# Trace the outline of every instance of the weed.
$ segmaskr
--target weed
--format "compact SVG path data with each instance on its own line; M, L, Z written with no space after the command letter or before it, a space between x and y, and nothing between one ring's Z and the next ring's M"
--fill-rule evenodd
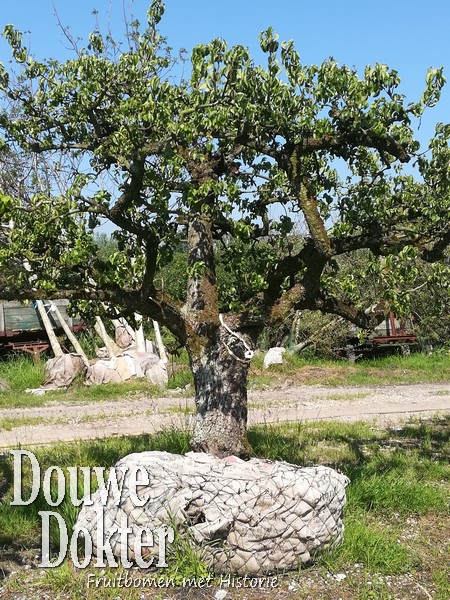
M203 549L196 544L189 532L180 528L172 518L170 525L174 530L174 542L168 546L167 553L167 562L168 566L165 572L165 577L175 585L185 587L186 581L211 580L212 576L209 571L209 567L205 559L205 554Z
M167 407L164 412L169 413L178 414L191 415L195 414L195 407L193 406L187 406L189 405L181 406L182 405L178 406ZM146 414L150 415L154 413L153 412L148 410Z
M333 394L326 396L325 400L338 401L350 401L358 399L362 399L367 397L370 395L367 393L362 392L358 392L356 393L334 394Z
M192 374L188 366L183 367L185 368L178 369L169 377L168 386L169 389L183 389L187 386L193 387L193 379Z
M76 573L66 560L62 564L55 568L45 569L41 581L42 585L50 587L52 591L60 593L67 592L71 592L72 597L77 596L82 590L80 585L81 581L77 581Z
M46 419L39 417L7 417L0 419L0 430L12 431L13 428L30 425L33 426L45 423Z
M361 511L355 511L348 507L346 511L344 543L341 547L333 550L321 559L327 567L334 571L339 570L346 564L363 564L366 569L374 573L400 574L406 572L417 563L405 547L397 542L396 532L391 528L387 531L373 520L368 514Z

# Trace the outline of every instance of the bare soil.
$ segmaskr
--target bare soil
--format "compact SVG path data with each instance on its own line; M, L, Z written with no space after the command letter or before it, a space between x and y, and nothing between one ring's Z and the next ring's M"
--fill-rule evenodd
M353 387L345 386L330 387L320 385L294 386L287 380L275 389L249 391L249 425L293 421L336 420L344 421L369 420L383 425L399 423L413 417L423 417L450 411L450 383L416 384L403 384ZM112 401L107 400L76 403L50 400L44 407L0 409L0 420L7 418L18 424L9 431L0 429L0 447L28 446L81 439L85 440L120 435L138 435L144 433L151 433L172 427L181 428L191 428L193 424L194 400L177 392L158 398L141 396L124 398ZM32 424L20 425L22 419Z

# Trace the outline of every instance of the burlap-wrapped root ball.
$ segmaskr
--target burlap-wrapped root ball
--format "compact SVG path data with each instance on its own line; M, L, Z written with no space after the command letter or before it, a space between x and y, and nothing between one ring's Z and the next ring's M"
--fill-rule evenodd
M76 527L83 527L89 532L94 544L94 554L99 552L96 542L98 533L98 515L103 512L104 535L126 518L131 531L126 539L128 559L134 559L134 538L144 526L153 530L163 525L174 524L184 530L193 542L201 545L212 569L218 573L258 575L297 568L299 564L309 562L314 554L340 542L343 537L342 513L346 501L345 488L349 482L348 478L332 469L322 466L304 468L286 463L257 459L245 461L232 457L221 459L203 453L189 453L183 456L160 452L146 452L128 455L116 464L115 470L121 493L119 498L100 490L91 497L93 504L88 506L85 499ZM114 556L121 557L121 540L118 534L112 534L109 540ZM141 485L135 486L136 477Z

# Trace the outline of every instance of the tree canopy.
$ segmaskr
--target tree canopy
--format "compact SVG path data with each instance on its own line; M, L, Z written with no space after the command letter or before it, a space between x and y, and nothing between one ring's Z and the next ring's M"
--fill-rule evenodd
M377 315L357 294L358 276L348 270L340 277L338 258L366 248L371 256L366 269L385 283L383 298L373 298L378 311L405 304L420 261L434 265L429 276L449 287L449 265L442 259L450 241L449 147L450 125L437 123L436 133L425 152L419 148L414 127L425 109L437 103L445 80L441 69L429 69L421 98L409 101L399 92L399 73L383 64L367 66L363 75L331 58L320 65L303 65L292 41L280 43L271 27L259 36L267 64L256 65L245 46L228 47L220 38L193 49L187 80L175 79L174 57L157 28L165 9L161 0L154 0L147 13L147 28L132 22L123 45L95 30L85 47L75 47L71 61L35 60L24 47L20 33L8 24L4 32L17 65L16 72L0 69L1 110L0 123L5 146L18 153L45 158L54 168L52 177L34 182L34 191L26 199L3 191L0 210L15 222L0 253L1 264L19 256L26 268L0 281L2 298L65 296L91 303L106 303L124 314L140 313L163 322L189 351L196 387L198 413L194 447L220 453L248 453L245 437L248 346L266 323L275 323L295 309L308 309L337 314L364 327ZM186 301L170 296L159 273L181 246L187 254ZM107 257L97 255L93 232L105 219L114 225L117 250ZM217 288L216 257L220 251L223 268L234 275L231 284ZM303 226L306 234L294 244L291 234L297 222Z

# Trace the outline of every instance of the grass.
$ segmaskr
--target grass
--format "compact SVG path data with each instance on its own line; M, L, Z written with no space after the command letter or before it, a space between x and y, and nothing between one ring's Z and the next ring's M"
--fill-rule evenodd
M367 360L354 364L344 362L305 358L301 356L284 354L284 365L272 365L269 370L263 371L263 355L259 354L252 360L249 376L249 387L259 389L275 385L279 382L289 380L292 385L312 385L316 384L336 386L341 385L353 386L397 383L446 382L450 381L450 362L447 357L441 354L431 355L417 353L410 356L392 356L384 358ZM80 378L66 391L53 391L41 396L26 394L25 389L39 387L44 379L44 361L35 365L30 357L17 355L14 359L0 362L0 376L11 386L9 391L0 392L0 408L31 407L42 406L50 402L81 402L112 401L126 397L157 397L161 395L161 389L151 385L145 380L131 380L122 384L112 384L88 387L84 386ZM183 355L169 379L168 389L186 389L187 393L192 393L193 387L192 375ZM348 392L348 396L328 398L343 400L364 397ZM448 395L448 390L440 390L437 395Z
M395 598L390 586L417 575L422 585L434 586L437 598L445 598L449 589L448 576L441 558L445 548L444 528L449 512L448 499L450 492L450 418L441 417L430 421L415 421L396 429L378 429L365 422L348 423L324 422L268 425L251 428L249 438L256 456L305 465L321 463L339 469L350 477L345 523L346 531L343 545L321 557L317 566L308 569L308 578L299 575L298 585L306 586L309 581L332 577L327 585L338 585L330 574L345 573L346 596L336 588L335 595L321 596L314 592L311 597L382 598ZM126 454L148 450L160 450L183 454L188 450L189 434L171 430L151 436L112 438L100 441L63 444L35 450L42 471L52 465L59 465L64 471L70 466L110 466ZM30 506L10 507L12 472L10 457L6 455L0 463L0 483L3 478L3 498L0 502L0 546L18 552L39 547L40 525L38 511L49 509L41 495ZM86 598L86 572L76 573L68 562L60 567L41 573L39 585L54 595L65 594L70 598ZM172 550L169 576L178 585L185 576L207 576L207 569L202 558L183 537L179 536ZM64 501L59 507L49 508L61 513L71 528L76 519L77 509L69 502ZM410 520L417 522L418 538L404 536ZM30 486L30 470L25 469L23 478L24 490ZM97 597L108 598L111 590L104 589ZM58 544L58 531L52 530L52 541ZM136 597L123 590L123 598ZM118 571L114 570L110 575L117 578Z
M12 391L22 391L27 388L39 387L43 381L45 364L42 360L36 364L29 355L17 354L12 359L0 361L0 378L3 378L9 385Z
M10 431L15 428L27 426L48 425L52 425L67 424L71 422L67 417L55 417L51 418L37 417L29 417L23 416L21 417L7 417L0 419L0 430ZM115 417L106 413L98 413L94 414L86 414L76 419L78 424L89 423L93 423L101 421L110 420ZM147 414L152 414L151 411L147 411Z
M328 400L341 401L349 401L358 399L362 399L368 397L369 393L359 392L358 393L354 393L336 394L327 395L326 398Z
M322 558L321 562L334 572L339 571L350 564L363 564L368 572L387 574L400 574L408 571L420 563L406 547L398 544L396 529L388 531L378 522L368 515L357 511L350 511L351 506L346 510L345 531L345 539L342 547L335 550Z
M314 385L319 383L323 385L347 385L351 386L372 385L379 385L393 383L450 382L450 362L447 356L440 354L431 355L420 353L416 353L409 356L394 355L382 358L365 360L355 363L310 358L306 358L300 355L292 355L285 353L283 357L284 363L280 365L273 365L267 370L263 370L263 354L259 354L253 359L250 370L250 386L254 388L260 388L272 385L282 379L290 378L292 384Z
M29 425L34 426L45 423L48 421L42 417L6 417L1 419L0 420L0 431L3 430L10 431L14 428Z
M81 378L76 380L68 390L61 390L51 391L42 396L36 396L24 392L29 388L37 388L43 383L45 363L42 361L36 365L31 358L19 355L10 360L0 362L0 376L9 384L10 389L0 393L0 408L38 407L54 401L74 402L92 402L113 401L127 397L131 398L144 396L156 397L162 394L160 388L151 385L144 379L133 379L121 384L108 384L96 386L85 386Z
M173 373L169 378L168 385L168 389L184 389L188 386L193 390L193 377L188 365L180 364L180 368Z
M174 414L180 414L188 416L191 415L195 414L195 407L193 406L186 406L188 405L183 406L179 405L181 406L176 406L168 407L165 409L165 413ZM149 410L145 413L150 416L154 413L153 412Z
M35 363L30 357L21 354L17 354L13 359L0 361L0 378L4 379L8 384L10 389L0 393L0 407L39 406L44 402L42 397L31 396L25 393L25 389L39 387L42 383L44 379L44 362Z

